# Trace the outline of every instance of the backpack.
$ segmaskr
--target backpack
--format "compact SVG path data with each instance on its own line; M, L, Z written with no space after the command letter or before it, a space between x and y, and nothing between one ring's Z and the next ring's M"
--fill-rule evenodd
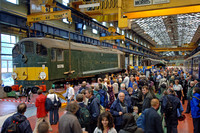
M166 80L162 82L160 86L163 88L167 88L167 80Z
M167 83L165 82L164 81L161 85L162 88L166 88L167 87Z
M54 107L61 107L61 102L59 98L58 97L58 101L57 102L56 97L54 93L54 103L53 101Z
M15 121L12 119L12 123L7 127L6 132L7 133L20 133L19 126L20 123Z
M170 114L173 110L173 106L168 97L169 96L165 96L167 97L167 102L166 109L165 113L168 114Z
M80 123L80 125L84 127L84 125L86 125L90 123L91 119L91 117L89 111L86 107L82 107L81 109L80 107L79 114L79 118L78 119Z
M108 103L108 98L107 94L104 90L100 89L102 90L98 90L100 91L98 92L100 96L100 103L104 108L107 107Z
M47 112L51 110L52 110L53 104L51 100L52 99L46 98L45 105L45 109Z

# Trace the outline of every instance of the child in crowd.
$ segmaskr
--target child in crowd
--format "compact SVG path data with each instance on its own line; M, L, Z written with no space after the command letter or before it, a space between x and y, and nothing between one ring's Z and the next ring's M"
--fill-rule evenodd
M49 130L49 126L47 122L45 121L41 122L38 126L38 133L49 133L48 128Z
M136 122L139 116L138 113L138 108L139 107L135 106L133 108L133 115L135 119Z

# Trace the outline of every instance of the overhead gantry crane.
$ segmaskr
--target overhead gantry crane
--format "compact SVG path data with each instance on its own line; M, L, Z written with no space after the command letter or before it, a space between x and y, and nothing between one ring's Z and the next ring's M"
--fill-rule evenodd
M100 22L109 22L118 21L118 27L123 29L124 28L131 28L130 24L132 19L151 17L171 15L191 13L195 13L200 12L200 0L189 0L191 1L185 0L70 0L69 5L73 8L79 11L84 13ZM33 23L41 21L52 20L56 20L64 18L67 18L69 22L72 22L71 14L71 10L53 11L53 8L56 7L56 0L30 0L33 1L37 1L38 6L43 4L41 13L36 13L27 15L27 23L29 26ZM112 36L104 37L100 38L101 41L106 40L124 39L124 36L118 36ZM194 46L188 48L184 48L185 51L197 48ZM173 51L182 50L182 46L181 48L167 49ZM153 48L151 49L159 52L163 51L163 49Z
M128 24L131 19L143 18L150 17L163 16L180 14L195 13L200 12L200 1L198 0L85 0L71 0L70 2L70 6L86 14L100 22L109 22L118 21L118 27L121 28L128 28Z
M200 1L198 0L189 0L191 1L185 0L85 0L71 0L69 5L73 8L82 12L86 14L100 22L109 22L118 21L118 27L122 29L130 29L131 27L131 23L132 19L145 18L149 17L164 16L182 14L192 13L196 13L200 12ZM188 45L187 47L167 48L150 48L153 50L157 52L170 51L179 51L183 50L186 51L190 51L196 48L198 46L194 46Z

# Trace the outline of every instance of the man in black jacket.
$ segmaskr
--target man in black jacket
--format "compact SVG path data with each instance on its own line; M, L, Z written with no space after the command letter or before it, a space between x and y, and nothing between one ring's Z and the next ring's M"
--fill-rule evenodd
M1 130L1 133L7 133L7 129L9 125L15 121L17 123L18 123L19 128L19 132L22 133L32 133L32 130L29 122L24 114L26 111L27 106L26 105L25 103L20 103L17 107L17 113L16 113L13 115L7 118L4 123Z
M94 97L93 90L91 88L87 88L89 89L86 89L85 94L86 92L86 96L89 100L88 101L88 105L87 109L89 110L91 116L90 129L88 129L89 131L87 132L92 133L93 133L95 128L96 128L98 117L100 114L100 102L98 98L97 99L95 95Z
M162 125L162 121L160 116L157 112L157 111L159 108L159 100L157 99L152 99L151 102L151 108L148 109L145 113L145 133L163 133Z
M142 105L142 110L143 112L146 108L150 108L151 106L151 101L154 97L152 94L149 90L147 86L143 86L142 88L142 92L144 96L143 107Z

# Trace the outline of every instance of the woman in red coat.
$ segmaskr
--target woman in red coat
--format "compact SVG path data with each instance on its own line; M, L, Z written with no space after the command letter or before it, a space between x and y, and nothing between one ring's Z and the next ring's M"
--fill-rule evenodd
M44 120L48 123L49 127L49 130L52 131L51 125L50 124L49 119L47 115L48 112L45 110L45 106L46 96L42 94L43 91L39 89L37 92L38 93L38 97L36 99L35 105L37 109L37 118L35 128L33 132L33 133L37 133L38 131L37 132L38 128L38 125Z

